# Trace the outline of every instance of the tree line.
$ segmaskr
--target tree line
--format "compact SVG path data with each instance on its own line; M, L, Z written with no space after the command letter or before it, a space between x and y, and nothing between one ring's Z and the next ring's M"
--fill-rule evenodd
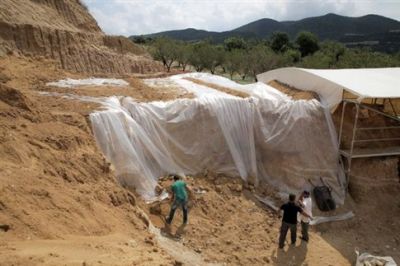
M162 62L168 72L174 67L184 71L190 66L199 72L204 71L209 71L213 74L217 72L227 74L232 78L236 75L240 76L243 80L250 77L257 81L256 75L276 68L291 66L322 69L335 68L353 68L386 67L400 66L400 52L393 55L373 51L368 48L346 48L343 44L333 41L320 42L312 32L300 32L293 42L285 32L275 32L269 39L257 40L248 40L238 37L227 38L222 44L213 44L211 39L197 42L184 42L165 37L153 38L136 37L133 41L147 46L150 53L154 59Z

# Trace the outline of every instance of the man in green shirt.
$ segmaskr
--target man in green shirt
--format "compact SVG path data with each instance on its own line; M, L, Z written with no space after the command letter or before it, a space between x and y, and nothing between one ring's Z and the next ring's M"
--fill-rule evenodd
M171 209L169 215L166 220L167 224L171 224L175 212L178 207L182 207L183 213L183 224L187 224L188 208L187 209L188 197L188 192L189 188L183 180L180 180L180 176L174 175L174 182L172 186L171 185L172 193L172 197L171 199L173 203L172 204Z

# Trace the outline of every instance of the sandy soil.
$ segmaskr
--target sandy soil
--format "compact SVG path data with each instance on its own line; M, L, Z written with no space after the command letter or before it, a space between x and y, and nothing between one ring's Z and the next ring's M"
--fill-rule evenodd
M175 261L165 251L157 247L153 242L149 241L149 237L142 239L136 235L131 235L123 233L116 233L114 234L99 236L83 236L65 235L63 239L51 240L36 240L10 241L6 243L0 243L1 265L104 265L172 265Z
M168 215L170 202L154 203L150 206L141 204L148 214L151 221L163 231L165 236L175 240L192 249L203 256L207 262L218 263L229 265L323 265L350 265L350 261L338 251L316 231L312 230L311 235L312 239L308 245L299 240L295 247L287 244L283 251L277 248L277 239L279 234L280 220L275 212L258 202L250 189L243 188L242 180L210 175L206 178L202 177L188 178L188 184L196 191L200 191L204 193L194 193L190 204L189 223L186 227L181 226L182 220L182 213L178 210L171 227L164 224L164 217ZM159 184L168 189L173 181L165 179Z
M101 106L96 104L55 97L41 96L37 92L48 90L44 83L68 77L77 78L88 78L84 75L74 74L55 68L51 61L44 60L39 62L20 57L0 59L0 150L0 224L8 224L11 228L6 232L0 231L0 265L43 265L77 264L82 265L83 261L95 262L104 260L106 265L132 265L133 260L142 265L148 265L147 258L152 259L155 265L174 263L169 256L165 255L157 248L157 244L147 245L144 240L151 235L148 230L148 221L136 204L136 196L119 185L110 167L97 147L93 137L87 115ZM130 96L148 100L161 100L174 98L175 92L165 92L158 90L147 91L141 86L142 82L131 77ZM101 87L92 89L91 96L104 96L116 93L120 88ZM104 243L105 249L99 249L88 247L81 252L86 243ZM137 248L131 249L123 243L133 240L137 242ZM126 252L124 259L118 259Z
M258 203L252 195L253 187L242 184L240 180L210 175L188 180L193 187L206 192L202 194L196 194L191 204L190 221L186 228L179 227L182 218L179 210L170 231L166 230L162 217L168 213L169 203L164 201L159 207L145 205L135 194L120 187L112 170L95 144L87 117L98 105L59 97L39 96L38 91L66 92L89 96L128 95L142 101L163 100L192 96L181 91L147 87L138 79L126 77L130 84L129 88L109 87L90 87L78 89L45 88L45 83L63 78L88 78L86 75L69 73L55 67L51 61L44 60L36 61L20 57L0 58L0 191L0 223L12 226L8 232L0 231L0 265L182 265L203 265L210 263L233 265L351 265L355 259L354 248L382 255L389 255L399 260L399 239L395 233L399 227L400 207L398 203L399 183L395 171L383 170L370 162L361 163L359 172L355 172L361 181L353 183L353 190L363 191L355 202L350 201L342 210L354 209L357 217L351 221L316 226L311 229L311 242L307 245L299 241L295 247L287 247L282 251L277 250L277 239L280 222L276 214ZM365 185L375 181L383 172L389 181L371 191ZM161 235L152 230L151 222L161 230ZM396 162L382 165L394 170ZM168 188L171 181L165 180L161 184ZM370 168L363 170L363 164L371 164ZM379 195L370 197L375 190ZM362 182L363 178L371 178L366 182Z
M301 90L291 87L288 85L276 80L272 80L267 84L274 88L290 96L295 100L304 99L304 100L319 99L318 95L315 93L311 91L307 91Z

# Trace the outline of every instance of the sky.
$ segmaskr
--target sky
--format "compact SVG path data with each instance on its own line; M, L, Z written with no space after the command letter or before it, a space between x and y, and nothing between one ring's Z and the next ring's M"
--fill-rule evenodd
M360 16L368 14L377 14L392 18L400 21L400 0L196 0L82 0L88 7L90 12L95 18L100 26L107 34L128 36L153 33L163 31L190 28L202 29L212 31L223 31L230 30L262 18L271 18L279 21L286 20L296 20L308 17L324 15L328 13L334 13L347 16Z

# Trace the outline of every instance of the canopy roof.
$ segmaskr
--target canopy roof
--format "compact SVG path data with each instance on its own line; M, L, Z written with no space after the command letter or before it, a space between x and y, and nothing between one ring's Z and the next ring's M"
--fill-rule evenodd
M327 70L307 69L290 67L273 70L257 76L258 80L266 83L272 80L276 80L299 89L315 91L317 93L332 107L339 103L342 99L343 89L359 97L359 100L366 98L400 98L400 68L379 68L357 69L331 69Z

